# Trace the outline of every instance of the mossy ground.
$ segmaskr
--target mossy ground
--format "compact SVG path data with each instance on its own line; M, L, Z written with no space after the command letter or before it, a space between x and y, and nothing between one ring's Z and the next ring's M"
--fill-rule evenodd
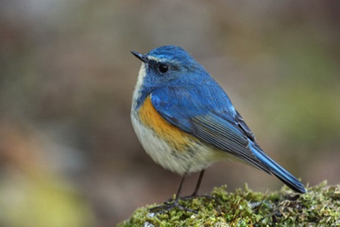
M297 194L285 187L280 191L266 194L251 191L247 186L232 193L226 192L226 186L219 187L214 189L211 194L211 198L202 197L193 199L180 201L181 205L198 211L198 214L176 209L160 214L150 213L148 209L159 205L154 205L137 209L131 217L117 226L124 227L138 226L149 227L198 226L202 226L206 227L211 226L217 227L232 226L325 226L340 226L340 184L333 186L329 186L324 182L317 186L308 188L307 194Z

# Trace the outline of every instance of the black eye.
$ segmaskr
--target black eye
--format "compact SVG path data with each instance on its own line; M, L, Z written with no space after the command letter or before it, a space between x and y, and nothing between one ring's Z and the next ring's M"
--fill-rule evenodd
M164 73L166 73L169 69L168 65L164 64L159 64L158 68L159 72Z

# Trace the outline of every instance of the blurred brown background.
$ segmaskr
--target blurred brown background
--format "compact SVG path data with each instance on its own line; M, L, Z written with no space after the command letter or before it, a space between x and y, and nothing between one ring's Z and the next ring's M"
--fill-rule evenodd
M1 0L0 5L0 221L0 226L71 226L112 226L129 217L137 207L166 200L176 192L180 178L174 174L153 163L141 147L133 131L130 121L131 98L140 65L139 61L130 54L130 49L144 53L159 46L169 44L181 46L193 55L217 80L228 93L236 107L254 132L260 145L270 156L304 182L314 185L326 179L331 184L339 183L340 163L340 77L339 73L340 45L340 1L297 2L293 1L178 1L42 0ZM206 194L215 186L227 184L230 191L243 186L246 181L251 189L260 191L277 190L283 185L277 179L240 163L225 162L216 164L207 170L201 192ZM186 183L184 191L187 195L192 192L197 178L196 173Z

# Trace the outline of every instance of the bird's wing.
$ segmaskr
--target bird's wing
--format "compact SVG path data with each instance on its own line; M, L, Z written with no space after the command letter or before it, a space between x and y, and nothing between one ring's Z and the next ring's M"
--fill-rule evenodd
M248 137L248 138L254 142L255 142L255 136L248 126L247 126L242 117L238 112L239 111L236 111L235 118L237 122L239 127L241 128Z
M249 148L249 142L255 140L254 135L234 108L231 103L228 97L220 87L210 88L205 89L201 86L200 88L196 87L184 88L179 88L165 87L155 90L151 95L151 102L159 114L167 121L171 124L211 145L234 155L240 159L269 173L269 168L256 158Z

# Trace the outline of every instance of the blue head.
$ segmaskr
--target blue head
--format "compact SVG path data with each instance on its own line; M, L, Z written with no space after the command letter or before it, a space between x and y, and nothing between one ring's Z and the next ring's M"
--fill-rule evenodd
M163 46L152 50L148 53L144 55L136 52L131 52L144 63L142 67L145 67L145 72L146 74L144 78L143 85L147 87L160 87L175 79L181 78L186 75L193 73L198 73L204 71L203 67L183 49L181 47L173 46Z
M174 46L168 45L170 46L162 46L152 50L148 53L144 55L133 51L132 52L135 56L143 62L140 72L135 92L138 92L138 98L143 99L155 89L165 86L173 86L187 83L190 81L197 83L197 76L202 77L208 76L203 67L181 47Z

